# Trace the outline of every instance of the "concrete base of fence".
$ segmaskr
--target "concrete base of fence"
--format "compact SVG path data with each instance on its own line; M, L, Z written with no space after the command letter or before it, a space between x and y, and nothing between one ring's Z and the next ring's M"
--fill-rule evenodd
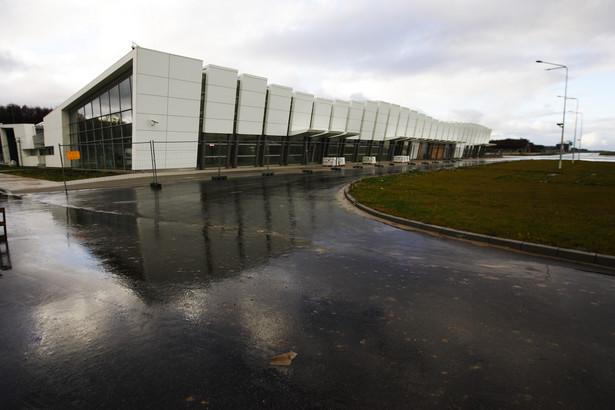
M588 263L609 268L615 268L615 256L606 255L538 244L503 238L496 237L458 230L424 223L386 214L366 206L357 202L346 187L344 190L344 194L347 200L356 207L361 210L377 217L394 223L412 228L453 238L473 241L507 248L528 253L569 260L577 262Z

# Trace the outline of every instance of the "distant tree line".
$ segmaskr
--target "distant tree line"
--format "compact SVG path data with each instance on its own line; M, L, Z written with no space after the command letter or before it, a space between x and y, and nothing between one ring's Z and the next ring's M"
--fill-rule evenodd
M501 151L525 153L536 152L540 152L544 151L545 147L541 145L536 145L532 143L526 139L512 139L508 139L500 140L490 140L490 149L493 151Z
M0 123L6 124L21 123L29 123L36 124L43 121L44 116L53 110L51 108L31 107L25 105L21 106L14 104L9 104L5 106L0 106Z

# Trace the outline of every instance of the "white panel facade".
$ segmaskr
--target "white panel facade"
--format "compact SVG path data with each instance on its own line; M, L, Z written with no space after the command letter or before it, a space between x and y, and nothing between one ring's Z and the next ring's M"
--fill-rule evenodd
M68 113L76 110L99 92L106 89L132 72L132 166L134 170L152 167L148 149L141 149L152 141L161 144L155 148L160 168L195 167L197 151L171 152L162 143L197 143L201 133L282 136L326 132L333 136L341 134L348 138L378 141L401 138L419 139L456 144L455 155L461 155L464 143L469 147L488 143L492 130L477 124L442 122L399 105L381 101L347 101L316 98L311 94L295 92L289 87L267 84L266 78L243 74L239 77L237 70L213 65L203 66L203 61L137 47L53 111L45 119L45 146L67 144L70 138ZM33 142L26 138L21 140L23 154L32 157L22 162L34 161L38 151L32 146ZM60 166L59 154L45 157L48 166ZM418 154L419 144L412 143L410 153ZM202 129L198 130L202 103L203 107ZM127 94L124 87L124 103Z
M409 138L415 138L417 137L417 133L418 121L419 114L418 112L414 110L410 110L409 113L407 128L406 135Z
M397 137L408 137L407 128L409 119L410 109L405 107L402 107L400 111L399 120L396 133Z
M202 60L194 59L137 47L133 64L133 130L132 137L133 143L145 143L152 141L160 143L156 150L158 168L180 168L196 166L196 152L186 152L182 157L176 156L171 160L165 154L173 148L167 142L186 141L196 142L198 138L201 81L202 77ZM147 150L133 149L133 170L151 168L151 160L147 160L148 155Z
M385 135L385 139L393 139L397 137L397 128L399 120L400 111L401 107L396 104L391 104L390 106Z
M422 139L430 139L431 137L432 122L433 118L429 116L424 116L424 123L423 130L421 136Z
M390 108L391 104L386 102L378 101L378 108L374 130L373 141L380 141L384 140L385 136Z
M243 74L239 78L239 94L237 112L237 127L236 131L238 134L253 135L261 135L263 131L263 125L266 95L267 91L267 80L266 78Z
M314 101L312 113L311 124L310 128L313 130L324 131L322 132L329 130L329 126L331 121L331 117L333 102L333 100L322 98L316 98Z
M361 130L361 125L365 108L365 106L363 103L355 101L350 101L349 106L348 121L347 119L346 132L354 134L359 134ZM350 137L350 139L355 139L359 137L357 136L353 137Z
M348 101L339 100L335 100L332 107L331 116L331 122L330 120L329 130L333 132L345 132L348 120L349 110L350 105Z
M314 95L300 92L294 92L292 98L289 129L289 135L295 135L306 132L310 129L313 105L314 105Z
M361 127L360 140L373 140L374 134L375 125L378 109L378 102L372 101L364 101L364 113Z
M432 140L436 140L437 138L438 130L440 121L436 119L432 118L431 121L431 127L429 135L429 139Z
M235 110L235 105L238 76L237 70L213 65L206 65L205 72L205 93L203 127L203 132L210 133L217 133L230 134L234 132Z
M292 97L292 88L271 84L268 87L265 117L264 134L272 136L285 136L288 132L289 116Z

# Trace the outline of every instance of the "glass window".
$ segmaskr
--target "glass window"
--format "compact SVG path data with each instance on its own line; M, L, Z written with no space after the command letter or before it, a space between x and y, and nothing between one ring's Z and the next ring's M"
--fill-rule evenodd
M94 98L92 101L92 105L93 117L101 117L100 102L99 98Z
M122 128L122 133L124 138L133 136L132 135L132 127L129 123L128 125L123 125Z
M111 113L116 113L120 111L120 98L119 87L116 85L109 90L110 102Z
M85 118L87 119L91 119L92 117L92 108L90 103L88 103L84 106L85 112Z
M120 96L121 110L127 110L132 108L131 101L132 103L131 94L131 83L130 85L131 76L120 83L119 88L120 92Z
M120 139L122 138L121 127L113 127L112 130L113 139Z
M101 115L105 116L110 114L109 101L109 94L110 93L106 92L100 96L101 114Z
M123 124L128 124L132 123L132 110L126 110L128 111L124 111L121 113L122 121Z
M95 118L94 117L93 123L93 127L94 129L98 129L102 127L101 118L99 117Z
M132 75L117 83L113 84L100 95L69 113L70 123L70 141L75 144L75 148L82 151L82 159L78 165L84 167L96 169L131 169L132 163L131 159L132 131ZM74 161L73 166L77 165Z

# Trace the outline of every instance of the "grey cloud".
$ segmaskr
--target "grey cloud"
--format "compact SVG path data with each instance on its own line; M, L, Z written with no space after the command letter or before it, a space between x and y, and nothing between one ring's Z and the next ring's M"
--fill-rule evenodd
M0 72L6 74L20 70L27 67L26 63L16 58L10 51L6 50L0 50Z

